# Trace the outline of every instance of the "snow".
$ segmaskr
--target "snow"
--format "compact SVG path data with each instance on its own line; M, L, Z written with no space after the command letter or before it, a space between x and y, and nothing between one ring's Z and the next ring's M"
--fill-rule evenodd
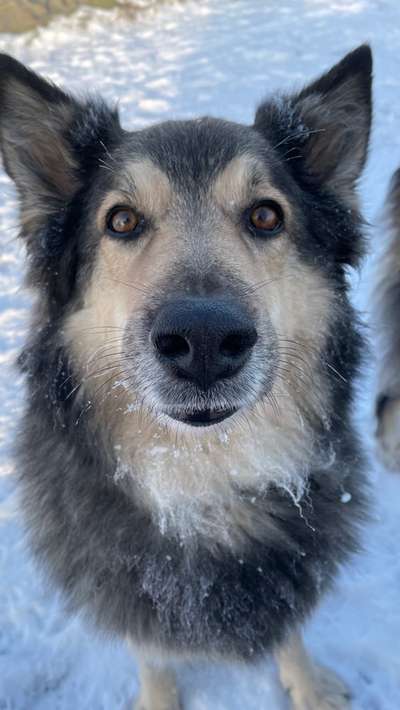
M0 36L0 47L71 90L83 92L98 90L111 102L118 102L125 127L135 128L160 119L210 114L250 122L257 102L271 90L298 86L338 60L346 51L365 41L371 42L375 55L375 121L370 159L362 187L364 210L370 221L378 215L390 176L400 161L400 7L397 0L281 0L280 4L263 0L201 0L162 6L133 20L113 12L86 9L69 18L58 18L48 27L25 37ZM0 265L0 638L0 710L108 710L123 708L138 688L134 661L121 643L98 638L77 619L65 618L60 599L45 584L26 553L17 506L11 449L21 405L21 381L11 365L24 337L29 299L21 288L23 249L16 241L16 197L9 180L0 172L0 220L1 242ZM335 591L325 600L306 630L307 644L320 661L335 668L349 684L354 697L354 710L397 710L400 705L400 562L398 553L400 478L385 472L373 457L372 387L374 377L367 373L360 388L359 420L366 446L372 457L371 474L374 505L373 519L364 534L364 551L340 577ZM255 668L200 664L178 670L186 710L233 710L288 709L288 701L279 686L275 667L267 660ZM354 279L354 297L363 310L367 309L370 268ZM384 238L379 218L370 232L372 252L376 251ZM349 502L345 490L341 501Z

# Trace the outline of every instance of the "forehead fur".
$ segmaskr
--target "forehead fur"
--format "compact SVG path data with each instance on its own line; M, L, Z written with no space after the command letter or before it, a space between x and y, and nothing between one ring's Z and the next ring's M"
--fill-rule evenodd
M246 154L268 158L268 142L251 128L219 119L203 118L199 120L166 122L130 135L124 147L124 153L133 156L134 160L149 160L166 174L175 187L181 190L194 185L198 187L206 185L235 158Z
M203 184L191 185L191 194L201 191L206 197L211 198L222 208L237 207L246 207L251 201L264 198L277 200L289 207L287 197L275 186L273 177L267 165L250 153L243 153L234 157L216 172L212 179ZM128 160L118 178L118 189L109 192L103 200L100 210L100 217L116 204L127 200L146 212L161 215L167 211L173 201L181 192L162 169L148 158ZM188 184L184 192L188 192Z
M284 194L285 188L277 174L276 163L272 159L273 151L265 139L260 139L256 132L243 126L207 118L195 121L165 123L132 135L114 161L115 190L107 194L100 210L101 214L115 204L125 200L147 213L161 215L176 201L180 203L200 197L204 207L204 198L211 199L222 208L237 207L246 207L253 201L264 198L274 199L288 206L289 201ZM195 205L191 200L189 204L191 210L195 209Z

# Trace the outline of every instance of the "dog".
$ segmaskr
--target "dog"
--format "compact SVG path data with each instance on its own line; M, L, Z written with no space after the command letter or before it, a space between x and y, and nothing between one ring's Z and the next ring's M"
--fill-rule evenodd
M374 331L377 336L377 350L379 354L377 380L378 384L375 409L377 426L376 431L377 450L384 464L391 470L400 472L400 335L398 325L398 319L400 311L400 169L393 176L384 212L389 217L389 237L380 256L374 287L372 309L374 320Z
M329 710L349 707L349 692L334 674L311 661L301 641L301 626L331 584L338 569L357 549L358 531L367 509L363 454L351 421L354 380L359 370L363 349L361 330L349 298L346 270L357 266L365 248L355 186L366 159L371 121L372 57L364 44L299 92L268 97L258 108L252 126L211 118L164 122L132 133L121 128L116 111L97 98L75 99L5 54L0 59L0 136L4 168L14 181L19 196L21 233L28 257L27 283L33 294L31 325L18 365L26 375L26 405L16 446L22 505L33 552L53 583L62 589L68 610L81 613L97 627L126 639L138 655L142 686L135 707L141 710L176 710L181 705L171 661L196 657L252 662L273 651L283 683L296 710Z

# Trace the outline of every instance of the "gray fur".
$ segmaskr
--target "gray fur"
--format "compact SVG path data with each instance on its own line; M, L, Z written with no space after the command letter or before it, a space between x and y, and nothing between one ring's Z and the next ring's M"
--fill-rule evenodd
M376 349L379 354L377 372L377 392L375 406L377 425L376 433L379 452L385 464L392 470L400 471L400 330L399 326L400 304L400 170L393 175L385 208L385 220L388 227L386 241L380 255L373 295L372 311L374 319L373 331L376 338Z

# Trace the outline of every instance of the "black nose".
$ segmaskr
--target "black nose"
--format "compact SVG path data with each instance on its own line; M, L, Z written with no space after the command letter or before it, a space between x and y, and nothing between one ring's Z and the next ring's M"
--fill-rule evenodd
M204 297L192 297L172 301L163 306L158 312L151 331L151 340L160 361L178 377L195 382L201 389L206 390L221 379L233 376L241 369L248 359L257 340L257 332L251 318L240 305L222 299L218 300Z

